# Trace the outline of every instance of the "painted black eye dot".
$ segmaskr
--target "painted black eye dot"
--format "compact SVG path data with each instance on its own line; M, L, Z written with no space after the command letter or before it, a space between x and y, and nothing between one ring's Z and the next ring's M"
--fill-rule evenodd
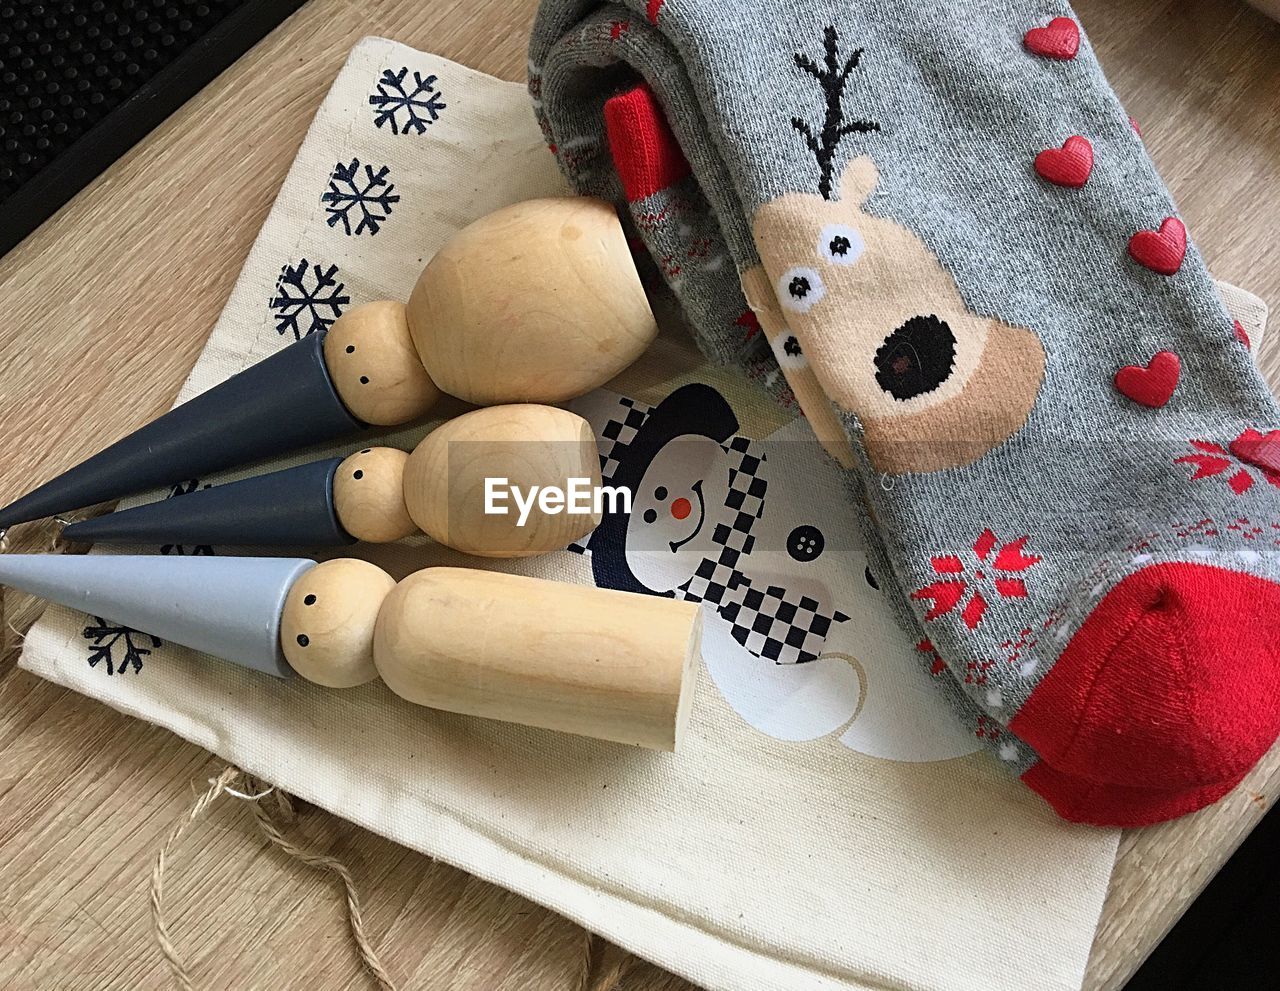
M829 253L835 257L843 257L847 255L852 245L850 239L843 235L837 235L830 240L828 247Z
M361 376L359 380L361 384L368 384L370 379L366 376Z
M299 646L303 647L307 647L309 644L309 638L304 634L299 634L296 639Z
M801 562L808 562L814 560L821 555L825 547L825 539L821 531L813 525L804 524L794 528L789 535L787 541L787 549L790 556L795 560Z
M317 600L316 594L309 594L304 597L304 605L311 606L309 605L314 605Z
M353 472L353 479L359 480L363 478L363 470L357 470Z
M369 449L364 449L359 453L363 454L367 454L371 453L371 448Z
M783 349L785 354L790 357L798 357L802 355L802 350L797 339L793 336L788 336L784 342Z
M876 578L868 566L864 570L864 576L868 585L875 590L879 591L880 587Z
M791 297L798 300L803 300L810 294L812 287L809 279L805 276L797 275L791 279L788 285L788 292Z
M345 348L346 354L354 354L356 349L354 345L349 345Z
M657 520L657 514L654 509L650 508L643 514L644 523L651 524Z
M881 388L898 400L907 400L933 391L947 381L954 369L956 341L948 325L934 315L913 317L887 337L875 354L876 380Z
M667 489L663 486L658 486L654 493L655 498L660 501L666 500L668 493Z

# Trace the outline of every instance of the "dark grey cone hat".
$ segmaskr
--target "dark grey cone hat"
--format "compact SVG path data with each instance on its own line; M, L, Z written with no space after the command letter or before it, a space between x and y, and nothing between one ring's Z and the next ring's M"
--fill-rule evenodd
M277 677L294 676L279 645L280 619L288 592L298 578L316 564L309 559L101 555L0 555L0 582L38 596Z
M0 529L163 485L198 478L207 473L358 431L366 426L351 415L336 392L322 355L323 333L300 340L185 403L0 510Z
M342 458L332 458L193 492L72 524L63 531L64 538L82 542L128 544L204 544L222 546L274 546L304 548L345 545L356 541L339 523L333 500L333 478Z

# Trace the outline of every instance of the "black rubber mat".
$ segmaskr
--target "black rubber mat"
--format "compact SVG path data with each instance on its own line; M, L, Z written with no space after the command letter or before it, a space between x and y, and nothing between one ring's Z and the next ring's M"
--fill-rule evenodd
M128 149L306 1L293 0L0 0L0 255L9 250Z
M1127 986L1125 991L1270 991L1280 986L1280 904L1280 813L1270 811L1174 927Z

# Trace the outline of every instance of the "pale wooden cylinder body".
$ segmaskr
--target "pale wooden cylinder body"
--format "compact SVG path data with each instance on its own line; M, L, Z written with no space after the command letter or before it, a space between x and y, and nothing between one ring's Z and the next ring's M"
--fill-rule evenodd
M593 500L591 513L545 512L535 504L521 527L518 512L514 497L503 498L506 515L486 513L486 479L507 479L504 489L515 487L528 494L535 486L568 489L571 479L582 479L593 492L601 485L599 454L591 425L574 413L552 407L521 404L478 409L446 422L426 437L408 458L404 481L405 504L412 520L434 540L466 553L487 557L524 557L561 549L593 530L601 520Z
M468 569L430 568L406 577L386 598L376 623L373 660L386 684L401 697L431 707L663 750L675 750L688 720L701 637L701 610L695 603Z
M569 197L525 201L497 211L462 229L433 256L415 286L407 307L409 328L423 363L441 390L478 405L517 402L555 403L567 401L602 385L635 361L653 340L658 331L613 207L597 199Z
M418 528L408 514L404 496L404 476L409 454L396 448L376 447L360 451L346 458L339 466L334 476L333 487L334 506L339 522L348 533L360 540L377 543L391 542L418 533Z
M389 574L372 564L359 559L343 558L321 563L303 574L289 591L281 618L280 641L286 659L297 674L313 682L332 688L355 687L375 679L379 675L373 663L372 652L375 621L386 597L396 584Z
M405 305L392 301L377 301L361 305L343 314L327 332L323 346L325 364L339 396L352 415L367 424L390 426L406 423L421 416L438 400L440 392L422 365L409 332Z

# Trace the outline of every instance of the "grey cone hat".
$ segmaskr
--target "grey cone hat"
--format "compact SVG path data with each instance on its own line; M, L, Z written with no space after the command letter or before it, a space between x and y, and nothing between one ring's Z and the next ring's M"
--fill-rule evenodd
M353 543L356 539L345 531L338 520L333 500L333 477L343 458L333 458L192 492L188 494L88 519L68 526L63 534L67 539L88 543L145 544L202 544L220 546L276 546L308 549Z
M322 333L300 340L181 405L0 510L0 529L163 485L186 480L363 429L365 425L351 415L339 397L324 362Z
M279 677L293 677L279 644L280 618L290 587L316 563L308 559L103 555L0 555L0 583L241 665Z

